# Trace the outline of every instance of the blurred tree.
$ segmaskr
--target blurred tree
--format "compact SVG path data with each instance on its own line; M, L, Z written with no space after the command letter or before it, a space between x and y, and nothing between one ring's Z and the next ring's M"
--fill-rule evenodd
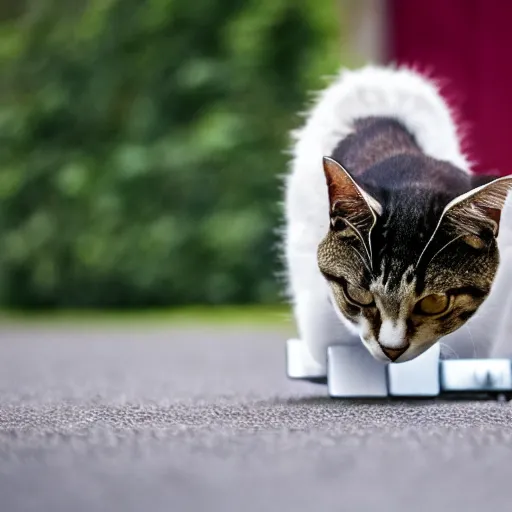
M277 300L275 228L279 224L280 175L285 169L289 130L298 122L295 112L304 106L307 91L321 86L321 75L335 71L339 58L339 20L336 3L284 0L194 0L74 0L9 0L0 7L0 163L0 303L6 307L133 307L188 303L256 302Z

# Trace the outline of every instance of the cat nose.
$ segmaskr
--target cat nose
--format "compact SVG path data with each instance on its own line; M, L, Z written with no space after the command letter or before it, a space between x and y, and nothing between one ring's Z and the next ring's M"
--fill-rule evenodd
M407 344L400 347L392 348L385 347L381 344L380 347L383 352L391 361L395 361L397 359L408 349L410 345L408 344Z

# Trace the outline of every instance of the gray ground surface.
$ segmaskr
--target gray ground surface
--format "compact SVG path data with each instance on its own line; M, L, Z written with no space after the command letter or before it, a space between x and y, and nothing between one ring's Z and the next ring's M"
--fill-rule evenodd
M283 346L286 333L266 330L158 329L108 328L88 330L3 326L0 337L0 512L28 511L264 511L358 510L401 511L512 510L512 405L489 402L436 403L431 401L371 403L325 400L324 388L285 380Z

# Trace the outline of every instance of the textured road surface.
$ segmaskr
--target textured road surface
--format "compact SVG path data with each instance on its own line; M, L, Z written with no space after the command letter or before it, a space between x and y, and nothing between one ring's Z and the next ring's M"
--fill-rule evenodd
M60 327L1 327L0 338L0 512L201 511L299 511L326 510L394 512L512 510L512 405L490 402L347 402L324 399L324 388L285 380L283 373L283 343L286 332L240 328L222 331L204 328L184 329L102 328L89 331Z

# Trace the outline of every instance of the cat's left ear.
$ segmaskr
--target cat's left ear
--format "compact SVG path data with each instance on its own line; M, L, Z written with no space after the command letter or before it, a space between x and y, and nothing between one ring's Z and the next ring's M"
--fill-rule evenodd
M468 192L459 196L450 202L445 208L441 217L438 228L442 226L460 235L478 235L481 230L486 228L491 229L495 238L499 232L501 213L506 201L508 194L512 189L512 176L507 176L501 178L495 179Z
M437 254L445 248L449 246L450 242L460 239L475 249L481 249L485 248L490 237L497 237L499 232L501 213L508 195L512 188L512 176L495 179L455 198L445 207L434 233L420 255L417 265L421 262L428 263Z

